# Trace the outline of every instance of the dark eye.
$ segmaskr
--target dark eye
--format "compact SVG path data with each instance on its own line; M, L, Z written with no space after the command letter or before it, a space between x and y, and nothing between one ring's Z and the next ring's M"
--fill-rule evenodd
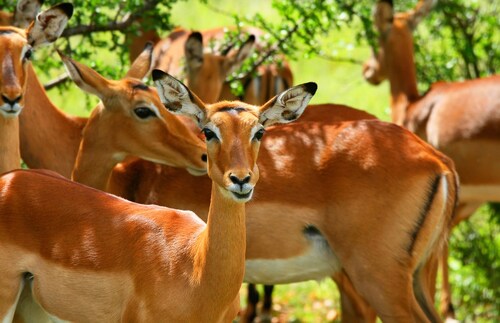
M134 112L139 118L144 119L151 117L156 117L156 113L152 110L148 108L144 107L140 107L135 109L134 108Z
M259 141L261 140L263 136L265 131L264 129L261 129L259 130L255 133L254 138L255 139Z
M29 49L27 49L24 55L23 60L28 60L32 57L32 53L33 53L31 48Z
M211 141L210 140L215 138L216 140L217 138L217 137L215 133L211 130L207 128L203 128L202 131L204 134L207 141Z

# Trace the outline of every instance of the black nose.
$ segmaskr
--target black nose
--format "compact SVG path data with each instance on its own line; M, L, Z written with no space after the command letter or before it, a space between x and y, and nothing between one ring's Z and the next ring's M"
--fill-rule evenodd
M231 181L235 184L241 185L240 186L249 182L251 177L250 175L247 175L245 178L241 179L234 175L230 175L229 178L230 176Z
M203 162L207 162L207 155L206 154L202 154L201 158Z
M21 95L11 100L11 99L6 96L2 94L1 96L4 102L12 106L13 106L20 101L22 96Z

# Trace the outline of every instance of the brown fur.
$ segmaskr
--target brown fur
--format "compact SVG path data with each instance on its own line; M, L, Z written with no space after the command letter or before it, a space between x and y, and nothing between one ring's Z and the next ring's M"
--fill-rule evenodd
M155 55L158 59L154 67L165 71L179 78L187 78L186 82L192 91L198 95L204 102L216 102L220 100L233 100L238 99L232 94L229 84L225 82L229 70L233 67L229 56L218 54L205 54L202 67L193 72L186 74L183 59L185 55L184 45L190 34L187 30L178 28L166 38L158 41L155 47ZM256 78L242 80L245 87L245 94L239 99L251 104L262 105L274 96L293 85L293 75L286 59L281 57L283 62L280 66L273 64L258 67ZM204 46L208 47L209 43L213 41L221 41L224 36L224 27L201 31ZM152 36L147 34L132 38L132 44L130 48L131 60L136 57L132 54L137 52L136 46ZM258 39L265 34L262 30L248 26L245 31L256 36L256 43L257 51L261 46Z
M494 76L461 82L440 82L432 85L428 92L421 97L418 93L415 67L412 30L431 8L431 1L421 1L414 11L395 15L393 23L383 23L392 13L392 8L385 3L378 3L375 19L381 35L380 42L381 49L378 57L371 58L365 65L364 74L368 81L378 84L387 77L391 86L391 104L393 121L406 127L414 132L453 159L462 185L460 203L453 225L470 216L480 204L489 201L500 201L500 129L500 76ZM449 300L450 290L445 277L443 288L442 313L449 317L455 317ZM447 263L445 249L442 259L445 267Z
M156 89L145 86L138 79L127 77L118 81L107 80L89 67L76 62L67 57L62 57L65 64L73 68L72 77L79 82L81 87L100 97L102 101L93 111L83 131L83 135L73 171L72 179L76 181L104 191L108 191L108 179L115 165L130 155L167 164L172 166L192 169L197 172L205 172L206 165L202 158L206 149L204 144L181 120L170 113L162 104L157 94ZM145 49L144 53L138 57L127 74L142 78L148 73L151 62L150 49ZM149 109L151 105L156 108L155 115L142 120L134 114L134 109L147 107Z
M119 320L209 322L227 321L236 315L239 288L243 277L245 241L244 204L224 195L229 175L253 171L259 143L249 140L250 130L257 121L255 110L236 115L218 111L218 106L207 107L207 118L219 127L225 145L209 143L209 172L214 181L207 226L190 212L134 204L123 200L43 172L23 171L9 173L0 179L1 195L0 213L4 215L0 221L1 241L0 258L5 266L1 268L0 316L12 306L23 272L29 272L35 277L34 296L45 310L61 319L78 321L98 319L104 321ZM56 191L65 191L65 200L81 206L72 211L57 195ZM258 180L258 172L251 179L252 186ZM241 158L230 158L237 152ZM29 208L29 217L24 216Z

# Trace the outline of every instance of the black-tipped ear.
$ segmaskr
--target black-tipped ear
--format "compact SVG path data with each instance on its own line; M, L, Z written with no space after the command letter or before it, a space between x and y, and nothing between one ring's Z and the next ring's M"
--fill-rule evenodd
M201 42L203 41L203 37L201 33L196 31L193 32L189 35L188 40L191 39Z
M161 79L167 76L168 74L165 72L159 69L153 69L152 74L153 81L156 81Z
M147 41L145 44L144 49L142 50L147 51L145 50L150 51L153 49L154 45L155 44L151 41Z
M303 85L306 91L313 95L316 93L318 87L317 83L313 82L307 82L309 83L304 83Z
M383 2L388 4L392 7L394 7L393 2L393 0L379 0L379 2Z
M74 7L73 4L69 3L62 3L60 4L55 6L54 8L57 8L61 10L67 15L68 19L72 17L74 11Z
M270 126L276 123L286 123L294 121L300 117L309 103L309 102L317 90L317 84L313 82L310 82L298 85L284 91L280 94L270 100L259 109L260 113L259 120L264 127Z

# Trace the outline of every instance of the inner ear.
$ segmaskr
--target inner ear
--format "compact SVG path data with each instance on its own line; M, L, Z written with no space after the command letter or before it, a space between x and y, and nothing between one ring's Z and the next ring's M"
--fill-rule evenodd
M160 98L165 107L172 113L184 115L190 118L197 123L200 128L205 121L206 117L206 111L204 103L180 81L167 73L157 69L152 72L153 79Z
M202 34L198 32L192 32L187 39L185 45L186 68L189 70L200 68L203 63L203 41Z
M63 55L59 52L60 55L66 69L70 77L78 87L88 93L93 94L99 97L103 101L112 93L111 86L111 81L109 81L91 68L77 62L68 57Z
M259 110L260 114L259 119L260 123L266 127L270 126L276 123L286 123L294 121L299 118L304 111L317 89L317 84L313 82L309 82L291 88L286 90L263 105Z
M39 14L27 30L28 42L32 47L36 47L45 44L54 42L63 32L68 22L73 13L73 5L69 3L62 3L51 8Z
M41 7L43 0L19 0L17 3L14 15L14 20L13 25L19 28L25 28L29 26L32 21L34 21Z

